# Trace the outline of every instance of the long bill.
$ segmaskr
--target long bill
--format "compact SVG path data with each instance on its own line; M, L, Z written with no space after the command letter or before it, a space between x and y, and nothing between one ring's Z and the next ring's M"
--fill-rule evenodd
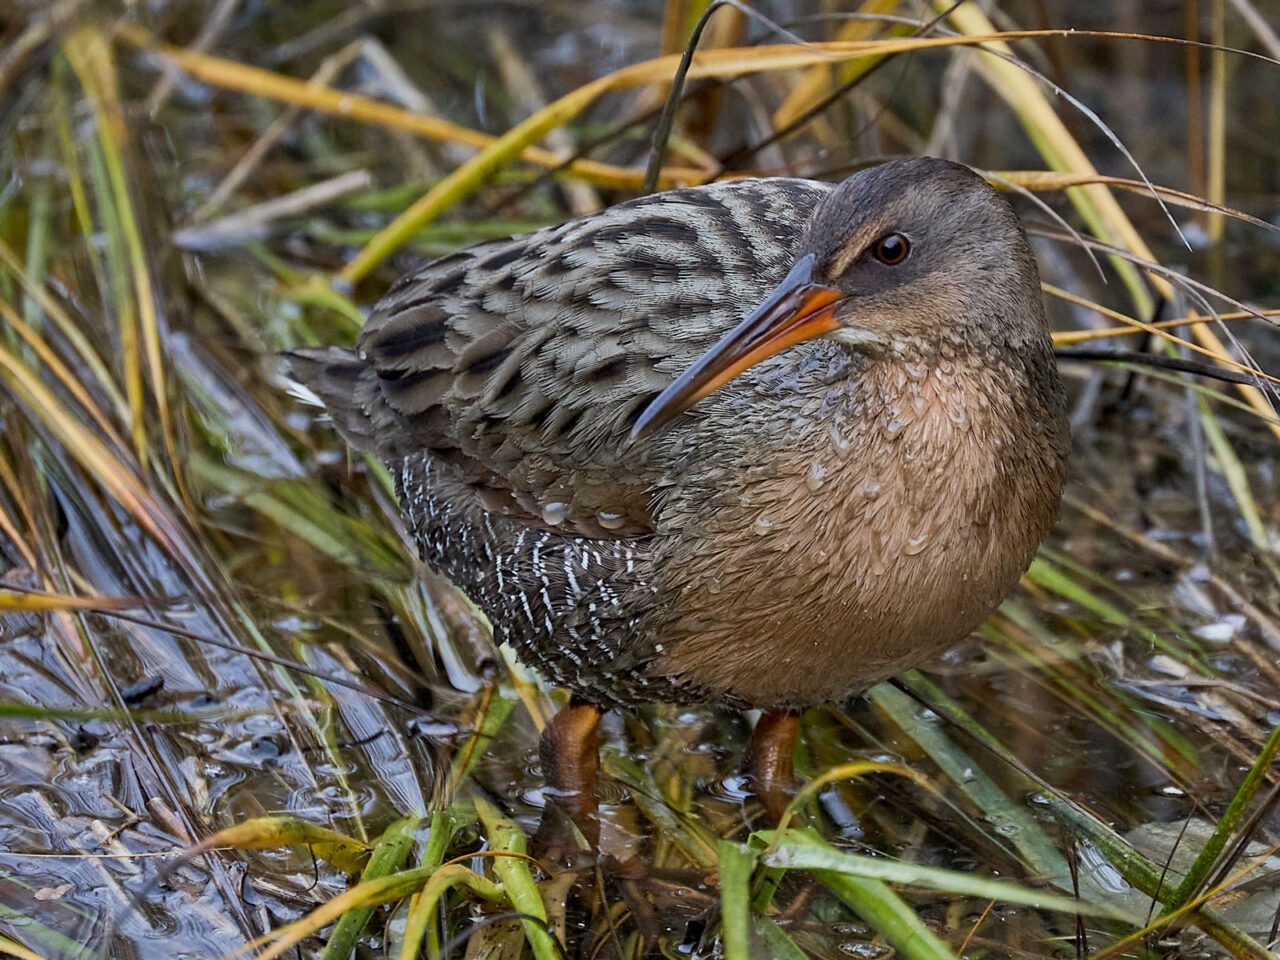
M811 281L815 257L811 253L799 259L787 275L759 307L707 351L650 403L637 420L629 436L632 441L652 434L699 401L750 367L791 346L836 330L834 311L843 295L840 291Z

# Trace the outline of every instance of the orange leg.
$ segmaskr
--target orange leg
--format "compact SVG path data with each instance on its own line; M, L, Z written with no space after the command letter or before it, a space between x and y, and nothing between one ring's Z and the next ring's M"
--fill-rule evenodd
M599 750L598 727L602 713L597 707L575 699L558 712L542 733L540 743L540 759L547 790L548 807L539 833L549 837L557 833L548 820L553 815L552 806L569 818L587 840L593 850L599 845L599 831L597 786L599 767Z
M745 761L745 771L751 782L751 789L761 801L770 817L776 822L781 819L795 789L793 759L794 749L800 726L800 711L774 710L762 714L749 739Z

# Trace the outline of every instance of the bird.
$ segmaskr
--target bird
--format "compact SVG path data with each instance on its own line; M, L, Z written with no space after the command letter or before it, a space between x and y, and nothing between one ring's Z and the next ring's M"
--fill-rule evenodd
M1065 406L1032 249L1012 205L969 166L916 156L865 168L837 184L789 177L745 178L647 195L535 232L484 242L426 263L399 279L374 307L353 349L331 346L289 352L290 376L312 392L350 445L377 455L393 474L406 525L423 560L468 594L522 661L572 696L541 734L540 751L549 794L593 845L597 840L598 725L603 712L650 703L719 703L762 711L748 742L746 772L775 816L793 789L792 757L802 709L848 698L965 640L1014 588L1057 517L1070 445Z

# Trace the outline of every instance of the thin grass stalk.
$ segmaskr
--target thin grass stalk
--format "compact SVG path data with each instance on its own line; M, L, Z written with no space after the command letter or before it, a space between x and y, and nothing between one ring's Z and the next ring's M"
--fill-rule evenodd
M74 214L82 238L91 238L95 232L86 188L71 122L71 108L67 101L65 74L68 68L68 62L65 56L58 56L53 61L51 75L55 123ZM85 251L94 267L95 274L101 276L101 268L94 244L85 243Z
M1209 51L1210 69L1207 140L1207 168L1206 193L1210 202L1220 204L1225 196L1226 162L1226 59L1224 51L1214 49ZM1212 0L1212 42L1219 45L1225 42L1225 0ZM1220 215L1210 214L1206 224L1210 242L1216 245L1223 239L1224 221Z
M1135 195L1162 201L1168 206L1177 206L1200 212L1215 213L1246 223L1271 233L1280 233L1280 228L1266 220L1220 203L1216 203L1196 194L1162 185L1124 177L1063 171L1035 170L990 170L985 172L997 190L1008 184L1015 184L1033 191L1064 190L1071 187L1097 185L1116 188Z
M438 932L431 922L435 914L438 901L423 897L423 890L412 895L409 903L398 960L416 960L420 954L423 941L429 936L428 951L433 956L439 952ZM432 813L426 846L419 866L423 869L436 870L442 864L445 852L452 838L454 825L452 816L446 810Z
M95 111L103 158L129 263L141 353L139 358L125 358L131 369L146 368L166 450L175 476L180 474L168 402L156 299L144 244L123 160L127 137L115 66L107 38L98 30L88 25L77 28L65 41L65 50ZM134 436L140 462L146 463L145 433L140 432L141 410L134 410L139 419L135 426Z
M223 960L247 955L250 951L265 947L255 960L274 960L337 920L349 910L397 901L420 890L435 903L452 887L462 887L481 899L498 904L507 902L506 896L499 885L460 865L448 865L437 868L415 868L361 883L321 905L303 918L256 939L245 946L224 956Z
M0 445L0 483L17 515L12 517L5 511L5 533L10 536L14 548L20 553L28 568L38 574L42 588L52 590L58 587L45 570L43 560L43 545L40 538L40 523L33 508L31 493L34 485L19 479L19 473L4 447ZM10 442L16 441L18 437L10 436Z
M1173 895L1165 903L1170 912L1176 911L1193 899L1202 888L1222 851L1257 791L1267 779L1280 747L1280 725L1272 732L1212 833Z
M116 499L168 554L183 563L186 554L180 548L181 536L149 489L139 480L136 474L59 402L31 371L7 350L0 348L0 366L7 388L60 439L67 450L104 489Z
M825 99L832 87L844 85L859 76L858 64L846 64L834 72L830 66L817 66L809 68L786 96L782 103L772 114L771 125L774 130L781 130L793 124ZM892 15L899 5L899 0L863 0L857 11L858 18L841 23L834 38L839 41L858 41L870 39L882 25L871 18ZM903 25L890 25L889 29L907 29Z
M1187 93L1187 167L1190 192L1201 195L1205 194L1205 164L1203 130L1203 111L1201 81L1201 50L1189 45L1184 51L1185 85ZM1199 41L1199 17L1197 0L1183 0L1183 34L1189 41Z
M39 569L39 562L34 549L20 530L15 520L4 507L0 504L0 532L19 555L27 568L33 571Z
M1082 362L1100 362L1123 367L1137 373L1146 374L1152 370L1186 373L1227 383L1252 384L1261 379L1280 383L1280 379L1230 369L1217 363L1206 363L1142 351L1131 351L1108 349L1082 349L1060 350L1054 352L1059 360ZM1277 418L1272 417L1263 422L1276 422ZM1247 411L1253 416L1258 417L1251 411Z
M146 392L139 345L138 317L129 280L118 210L113 201L112 191L101 144L99 139L86 145L88 172L92 189L96 219L100 226L103 250L103 270L100 298L109 315L114 308L116 338L115 359L128 408L125 423L131 439L130 455L144 469L148 461L145 410Z
M677 67L663 108L653 134L649 159L646 168L642 192L648 194L657 190L676 113L681 100L690 65L702 35L712 16L721 8L729 4L729 0L713 0L700 15L689 36Z
M1267 563L1266 552L1272 548L1267 528L1258 505L1252 493L1244 465L1236 454L1208 403L1202 397L1197 399L1201 423L1220 470L1230 489L1238 509L1253 542L1261 550L1260 559Z
M0 586L0 616L15 613L33 613L71 610L104 612L145 606L150 602L144 598L134 597L81 596L39 591L29 591L17 592Z
M0 954L13 957L17 960L44 960L40 955L3 935L0 935Z
M1010 59L979 57L974 68L1013 110L1033 144L1052 170L1095 176L1097 172L1082 149L1053 109L1037 80ZM1091 230L1100 239L1149 256L1149 251L1109 191L1100 184L1067 189L1066 194ZM981 35L996 32L993 23L977 6L963 5L950 13L951 22L962 34ZM1130 293L1139 314L1146 315L1152 311L1153 302L1134 266L1113 259L1113 264ZM1006 42L994 42L988 47L1006 58L1013 58L1013 51ZM934 0L935 9L940 10L948 4L944 0Z
M7 303L0 301L0 316L22 339L31 349L37 359L53 374L79 406L93 421L107 439L118 451L123 452L129 448L117 432L108 417L99 407L85 389L83 379L72 373L38 332L26 323Z
M35 279L37 283L41 282L47 268L52 210L52 177L40 176L33 179L31 199L27 206L28 223L26 251L26 272ZM42 155L52 162L57 136L56 127L50 126L44 132L40 145ZM23 308L25 318L28 323L38 327L42 319L37 306L30 298L26 298Z

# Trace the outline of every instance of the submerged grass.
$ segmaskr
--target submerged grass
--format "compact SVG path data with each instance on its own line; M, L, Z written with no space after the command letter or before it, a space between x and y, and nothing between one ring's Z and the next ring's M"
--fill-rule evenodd
M849 17L805 5L780 34L764 16L726 6L703 38L678 97L662 187L748 172L833 176L883 155L927 151L953 155L1038 198L1027 219L1054 218L1038 248L1060 345L1119 336L1258 376L1256 383L1213 386L1072 365L1077 443L1071 494L1058 532L977 644L848 705L809 712L799 766L809 779L785 830L769 831L732 777L745 728L728 712L651 710L607 728L606 865L556 876L527 852L540 803L533 747L555 699L490 645L469 603L410 564L386 471L348 453L288 392L274 353L293 345L349 341L408 251L434 253L563 219L589 195L613 203L643 188L650 133L691 29L709 4L678 0L623 27L586 8L555 33L531 13L517 43L524 70L491 71L464 50L517 50L482 17L454 22L427 5L407 16L434 28L405 31L382 9L166 2L144 8L81 3L30 6L0 64L0 155L16 178L0 189L0 541L6 566L0 592L0 955L78 957L90 943L112 955L342 956L375 950L396 957L799 957L1089 954L1266 956L1278 898L1273 859L1280 637L1275 386L1275 125L1250 92L1275 87L1277 64L1223 47L1272 52L1257 17L1212 4L1208 52L1166 43L1184 24L1157 11L1125 19L1068 8L864 0ZM1169 102L1187 95L1209 58L1207 143L1194 131L1170 148ZM548 92L542 108L503 85L536 75ZM1079 237L1098 247L1108 286L1079 249ZM1190 253L1162 215L1168 208L1197 247ZM627 52L600 54L601 34Z

